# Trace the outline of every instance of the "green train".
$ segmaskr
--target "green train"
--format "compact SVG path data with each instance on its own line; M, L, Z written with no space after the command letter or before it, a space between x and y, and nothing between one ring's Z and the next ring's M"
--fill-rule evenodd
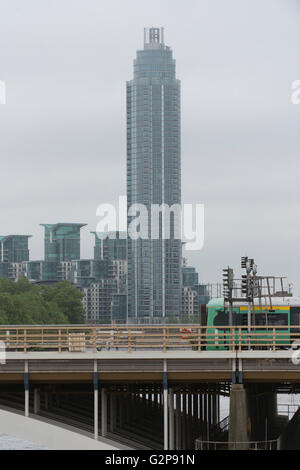
M207 304L207 310L206 350L218 350L223 349L251 347L258 348L278 347L287 348L291 347L291 343L296 340L300 341L300 297L272 297L272 307L269 305L267 300L262 299L260 305L258 299L255 299L254 305L251 306L251 323L252 325L250 335L247 328L248 322L248 307L246 302L235 303L232 309L232 322L233 328L226 328L229 324L229 318L228 303L225 304L223 298L217 298L213 299Z

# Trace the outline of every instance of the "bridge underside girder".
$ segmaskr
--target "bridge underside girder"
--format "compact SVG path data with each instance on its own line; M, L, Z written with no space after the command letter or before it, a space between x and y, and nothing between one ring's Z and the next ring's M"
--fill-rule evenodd
M13 407L23 411L41 415L74 425L89 432L97 438L100 434L139 447L157 449L194 449L195 439L210 440L227 440L228 425L220 424L220 399L221 395L229 397L232 383L243 384L249 399L249 417L253 420L252 439L262 434L263 422L258 422L255 418L257 402L270 423L275 415L257 396L262 392L252 394L254 389L260 387L264 394L267 389L270 396L279 393L300 393L300 370L288 359L280 356L276 359L262 358L252 359L245 356L239 360L235 354L214 354L210 357L206 355L177 358L166 356L147 358L136 358L133 353L124 359L90 358L56 354L38 357L38 353L29 353L10 358L5 363L0 365L0 405ZM243 427L248 425L245 418Z

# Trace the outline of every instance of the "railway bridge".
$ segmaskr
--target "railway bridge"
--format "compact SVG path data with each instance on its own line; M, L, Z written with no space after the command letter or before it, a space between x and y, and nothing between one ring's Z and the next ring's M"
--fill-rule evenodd
M229 328L211 332L209 327L191 326L69 326L4 326L0 328L0 339L2 345L0 369L0 406L13 408L27 416L38 416L74 426L96 439L110 439L130 448L178 450L208 447L218 442L222 448L246 448L263 445L273 448L280 446L279 439L287 427L287 417L278 413L276 397L278 393L300 393L300 367L292 344L299 332L286 334L278 341L279 330L273 327L262 332L259 327L243 328ZM225 396L230 402L228 416L221 416L221 406Z

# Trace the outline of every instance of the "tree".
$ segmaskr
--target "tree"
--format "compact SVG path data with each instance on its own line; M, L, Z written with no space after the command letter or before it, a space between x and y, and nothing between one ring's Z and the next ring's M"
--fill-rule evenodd
M57 304L60 310L67 318L70 324L84 323L85 317L84 309L82 303L83 293L74 286L66 281L57 283L52 289L52 293L53 295L52 300Z
M58 283L53 287L42 285L33 285L25 278L15 282L6 278L0 278L0 324L20 325L33 324L57 324L84 323L84 310L81 302L83 295L80 291L71 284L67 282L62 282Z

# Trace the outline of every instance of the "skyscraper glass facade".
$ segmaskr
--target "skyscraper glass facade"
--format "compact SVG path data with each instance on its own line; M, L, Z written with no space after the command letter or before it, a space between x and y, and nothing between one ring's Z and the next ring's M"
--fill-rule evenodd
M197 285L199 281L199 277L197 272L195 268L193 267L183 267L182 270L182 283L183 287L192 287Z
M95 235L94 259L102 259L119 260L123 259L126 260L127 256L127 245L126 232L122 232L116 231L117 232L100 233L94 232L90 232Z
M45 248L45 261L71 261L80 259L80 229L87 224L57 223L59 224L41 224L45 229L44 250Z
M180 144L180 81L176 79L175 62L171 49L164 44L163 28L145 29L144 40L144 49L137 51L137 56L134 62L134 78L127 83L127 197L128 209L134 204L143 204L148 210L148 239L128 239L128 321L144 320L153 321L170 316L179 316L181 308L181 241L173 236L176 220L171 212L170 237L164 240L162 235L164 228L165 218L161 212L159 216L158 225L159 236L155 239L151 239L152 224L151 213L151 204L166 204L170 207L174 204L181 204L181 167ZM128 227L134 219L128 215Z
M0 262L20 262L29 260L28 239L32 236L28 235L10 235L6 236L0 236Z
M98 280L104 279L109 277L109 261L103 259L91 260L87 260L77 260L72 262L73 267L72 265L71 281L81 286L87 286L93 282L95 282Z

